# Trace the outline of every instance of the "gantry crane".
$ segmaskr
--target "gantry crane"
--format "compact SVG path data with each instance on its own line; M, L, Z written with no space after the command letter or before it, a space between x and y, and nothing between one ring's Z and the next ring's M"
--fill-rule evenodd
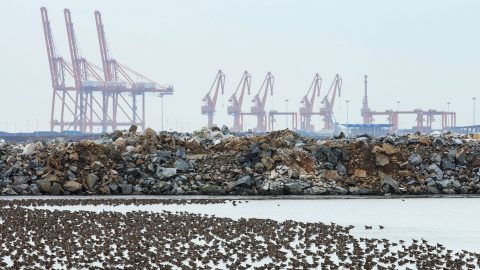
M76 103L75 98L71 95L75 95L77 88L74 86L68 86L69 82L68 78L74 79L73 68L71 64L58 55L57 55L47 10L45 7L41 7L41 14L48 59L49 63L50 72L53 91L51 109L50 130L53 131L57 126L63 132L67 124L66 119L70 117L75 118L75 113Z
M219 70L211 87L209 91L205 96L202 101L204 102L204 104L201 108L201 113L205 115L206 114L208 118L208 122L207 126L210 128L214 126L213 122L213 118L215 111L218 95L220 89L222 96L224 92L225 76L225 74L220 70ZM212 95L212 91L213 93L213 98Z
M334 79L329 89L329 90L323 99L321 103L324 105L321 109L320 112L323 117L324 125L324 129L330 129L334 128L333 117L333 108L335 103L335 99L338 91L338 95L340 98L341 94L342 82L342 78L337 74Z
M317 96L320 96L320 92L322 81L322 79L318 73L316 73L310 86L306 94L302 99L301 102L302 105L300 109L300 130L312 132L314 131L314 125L311 124L311 116L316 114L318 115L321 113L313 111L315 100Z
M242 107L245 91L246 90L248 95L250 95L251 81L251 75L246 71L245 71L234 93L228 100L231 104L227 108L227 113L234 116L234 121L232 130L235 132L239 132L243 131L243 122Z
M270 91L270 95L273 95L274 76L269 72L268 72L258 92L252 100L253 104L251 111L248 115L255 115L257 118L257 126L252 130L255 132L267 132L267 115L265 110L265 106L267 99L268 94Z
M112 100L112 129L116 129L119 126L139 125L143 129L145 129L145 93L155 93L161 96L173 94L173 87L159 84L145 76L121 64L110 56L101 15L99 11L94 12L103 68L105 81L104 94L108 103L110 97ZM121 122L118 121L118 110L120 109L129 121ZM131 101L127 100L125 94L131 96ZM138 106L141 106L141 114L138 113ZM137 97L141 98L140 102L137 101Z
M77 46L77 42L70 11L69 9L64 9L64 15L70 53L75 83L76 93L76 98L75 115L72 125L75 130L79 130L82 132L86 132L88 127L88 132L93 132L93 125L103 125L104 123L106 115L101 114L103 101L99 102L93 92L102 91L103 81L100 74L102 70L81 56Z

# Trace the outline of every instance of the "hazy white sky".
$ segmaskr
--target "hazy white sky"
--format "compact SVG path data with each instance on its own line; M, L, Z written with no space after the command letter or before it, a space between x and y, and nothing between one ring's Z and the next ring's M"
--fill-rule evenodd
M346 99L350 100L349 111L350 122L361 122L360 111L363 93L363 74L369 74L370 105L373 110L395 109L399 100L401 109L410 110L416 108L447 110L446 102L451 102L450 109L457 111L458 125L472 124L473 97L477 95L480 77L479 1L415 0L391 1L378 0L284 1L275 0L267 1L250 0L244 1L152 1L10 1L0 0L3 12L0 18L0 61L1 94L0 111L0 130L13 131L15 122L17 131L26 130L28 119L31 131L35 127L37 118L41 131L49 128L50 104L52 93L39 7L47 6L58 53L69 59L63 9L70 8L82 55L100 66L100 56L93 12L97 9L101 11L109 46L114 57L120 62L162 83L173 84L176 94L165 98L165 124L170 128L197 129L206 124L206 117L200 114L201 100L210 87L218 69L222 69L226 75L226 94L218 100L215 123L232 125L232 117L226 115L227 100L234 90L244 70L248 70L252 75L252 94L257 92L266 73L271 70L275 77L274 96L267 101L267 109L284 110L286 97L290 100L289 109L297 108L316 71L324 78L323 96L336 73L343 77L342 97L338 99L335 114L338 121L344 123L346 119ZM152 96L147 103L147 126L160 128L160 99ZM403 117L400 121L401 128L414 125L414 119ZM251 96L244 101L244 111L249 110ZM251 118L247 120L247 127L252 127L255 121ZM283 117L276 126L285 127ZM383 124L386 120L379 117L375 122ZM320 119L315 119L315 125L320 128Z

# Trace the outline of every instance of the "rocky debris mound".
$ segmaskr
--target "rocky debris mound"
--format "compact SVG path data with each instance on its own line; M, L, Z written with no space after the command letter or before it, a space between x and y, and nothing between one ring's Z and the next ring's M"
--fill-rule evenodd
M62 139L23 145L0 140L0 191L2 195L48 194L53 195L78 194L220 194L278 195L287 194L335 195L424 194L459 194L480 193L480 154L479 137L447 133L440 135L427 135L415 134L400 136L344 138L324 140L302 137L289 130L276 131L259 136L234 137L226 128L203 129L192 134L172 132L157 133L150 128L139 134L134 126L127 131L115 131L95 141L68 142Z

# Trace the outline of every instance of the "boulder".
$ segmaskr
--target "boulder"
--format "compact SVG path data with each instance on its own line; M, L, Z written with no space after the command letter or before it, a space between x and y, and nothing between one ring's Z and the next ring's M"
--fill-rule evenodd
M70 192L75 193L73 192L81 191L82 189L82 184L75 181L66 181L63 185L63 189Z
M192 168L191 167L190 163L189 163L183 159L179 158L174 163L174 167L180 171L188 171Z
M263 157L261 160L262 164L264 165L267 170L271 170L274 166L274 160L272 158L268 157Z
M36 148L36 144L34 143L30 143L26 145L25 145L22 152L23 155L30 155L34 153Z
M89 190L93 190L97 183L99 179L99 177L97 175L93 173L88 173L84 181L84 183L87 189Z
M384 152L388 155L392 155L396 153L397 152L394 146L390 144L386 143L385 142L382 146Z
M13 185L18 185L27 184L29 180L29 178L30 177L21 175L17 175L13 177Z
M398 192L399 190L399 185L397 181L395 180L390 176L386 174L385 174L381 182L382 187L386 193Z
M384 166L388 164L389 164L389 160L388 156L385 155L381 153L377 153L376 156L376 165L379 166Z
M46 193L50 193L51 183L51 182L45 179L41 179L36 181L36 184L41 192Z
M422 163L423 161L422 157L420 156L422 155L417 154L413 154L409 156L409 161L411 165L416 166Z
M248 174L244 174L240 176L239 177L235 182L234 185L236 187L249 188L253 186L254 182L252 178Z
M444 175L443 171L434 163L432 164L426 168L428 172L428 173L432 173L435 174L438 180L442 180Z
M53 195L63 195L64 191L62 187L59 183L55 182L53 182L50 188L50 194Z
M177 174L177 168L171 168L161 167L157 167L156 174L159 179L162 180L171 178Z
M295 181L293 182L287 182L285 185L286 192L289 194L303 194L303 190L307 189L312 185L308 182L302 181Z
M363 178L367 177L367 174L365 170L359 169L355 169L354 174L355 177L359 178Z

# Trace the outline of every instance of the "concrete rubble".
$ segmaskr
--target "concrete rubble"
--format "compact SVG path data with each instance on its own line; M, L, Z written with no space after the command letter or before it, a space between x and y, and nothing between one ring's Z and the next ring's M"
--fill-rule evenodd
M95 141L70 142L59 139L46 142L37 142L25 144L10 143L0 139L0 194L5 195L37 195L44 194L57 195L80 194L154 194L177 195L182 194L247 195L280 195L284 194L335 195L367 195L400 194L418 195L433 194L467 194L480 193L480 137L447 133L440 135L427 135L415 134L400 136L389 135L381 138L362 137L321 140L302 137L288 130L272 132L265 135L237 137L231 134L227 128L204 129L191 134L172 132L158 133L151 129L138 134L133 126L129 131L115 131Z

